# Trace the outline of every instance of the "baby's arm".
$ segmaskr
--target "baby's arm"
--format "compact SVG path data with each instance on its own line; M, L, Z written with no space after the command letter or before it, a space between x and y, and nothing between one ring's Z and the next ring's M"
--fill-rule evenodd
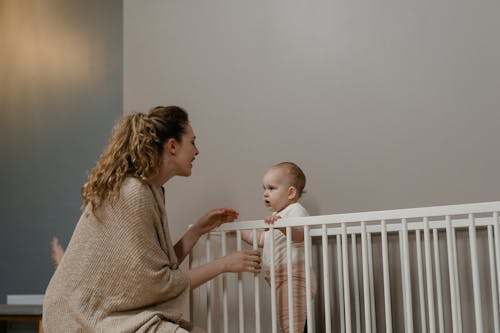
M292 226L291 231L292 242L298 243L302 243L304 240L304 234L303 227L293 227ZM274 224L277 220L281 218L281 216L277 215L274 215L266 217L264 221L268 224ZM286 227L283 227L279 228L274 228L280 231L286 236Z
M241 230L242 239L247 243L250 245L253 245L253 231L249 230ZM263 247L264 243L264 232L261 232L257 231L257 243L258 247Z

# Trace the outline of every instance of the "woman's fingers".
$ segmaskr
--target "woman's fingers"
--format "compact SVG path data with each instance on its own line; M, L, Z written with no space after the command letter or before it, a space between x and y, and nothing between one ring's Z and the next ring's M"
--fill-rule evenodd
M261 261L260 252L259 252L255 250L245 250L246 259L246 267L248 272L259 273L261 269Z

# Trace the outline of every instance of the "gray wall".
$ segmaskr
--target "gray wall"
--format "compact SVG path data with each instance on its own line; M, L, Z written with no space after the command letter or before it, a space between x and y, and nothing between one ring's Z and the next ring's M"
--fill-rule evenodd
M0 132L1 174L0 204L1 220L0 243L0 302L4 303L6 294L42 294L53 272L49 248L50 239L57 235L66 246L79 217L81 201L80 189L86 178L86 171L93 166L106 142L112 125L122 115L122 54L123 50L122 19L122 1L82 1L42 0L32 1L0 0Z
M175 239L204 211L214 206L229 206L240 210L240 220L260 219L268 213L261 203L261 179L268 166L283 160L292 160L302 166L309 180L303 202L313 215L499 200L500 140L500 44L496 42L500 32L500 2L487 0L469 1L441 0L434 1L398 0L377 1L265 0L168 1L152 0L146 3L124 0L124 110L141 110L157 104L179 104L189 110L201 153L194 163L193 176L188 179L176 179L167 185L167 205L172 234Z
M201 153L195 163L191 179L177 179L167 185L167 202L173 235L177 236L205 210L215 205L227 205L238 209L242 220L258 219L267 213L261 202L261 179L267 168L274 163L285 160L296 161L305 171L308 181L304 203L313 214L322 214L499 200L500 140L500 44L495 41L500 32L500 2L486 0L470 1L440 0L436 1L390 0L379 2L345 0L271 1L222 0L205 2L189 1L155 1L141 2L124 0L124 110L141 110L157 104L179 104L189 110Z

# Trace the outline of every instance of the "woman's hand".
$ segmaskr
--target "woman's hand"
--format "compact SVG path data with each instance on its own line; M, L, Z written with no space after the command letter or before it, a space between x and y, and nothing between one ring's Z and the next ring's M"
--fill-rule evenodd
M205 234L218 227L223 223L232 222L238 218L239 213L233 209L229 208L217 208L209 211L198 220L193 226L198 234L200 236Z
M261 269L261 264L260 253L255 250L244 250L242 251L234 252L221 258L215 260L198 267L189 270L190 284L191 289L195 289L204 283L212 279L218 275L227 272L234 272L238 273L243 272L251 272L255 274L259 273Z
M241 251L233 252L217 260L222 264L224 272L233 272L237 273L242 272L249 272L257 274L260 273L261 267L261 255L259 251L255 250L243 250Z

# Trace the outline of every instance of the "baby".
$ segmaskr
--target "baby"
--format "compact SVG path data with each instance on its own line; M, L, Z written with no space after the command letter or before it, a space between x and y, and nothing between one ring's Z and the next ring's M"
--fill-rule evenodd
M294 332L299 333L304 331L306 320L306 284L305 269L304 234L303 227L291 227L292 247L291 253L292 265L292 280L288 282L287 265L286 228L277 228L272 231L264 231L257 234L258 246L263 248L263 255L262 262L264 266L266 280L270 285L270 274L271 256L274 256L276 291L278 307L278 321L282 332L286 333L290 332L288 312L288 284L292 283L293 298ZM295 164L291 162L282 162L271 167L263 177L263 197L265 206L274 213L264 220L268 223L274 223L278 218L301 217L309 216L308 212L298 201L304 191L306 180L303 171ZM248 243L253 244L252 234L251 230L243 230L242 239ZM314 273L311 269L311 289L314 297L316 291L316 281ZM270 242L272 236L274 240L274 253L271 253Z

